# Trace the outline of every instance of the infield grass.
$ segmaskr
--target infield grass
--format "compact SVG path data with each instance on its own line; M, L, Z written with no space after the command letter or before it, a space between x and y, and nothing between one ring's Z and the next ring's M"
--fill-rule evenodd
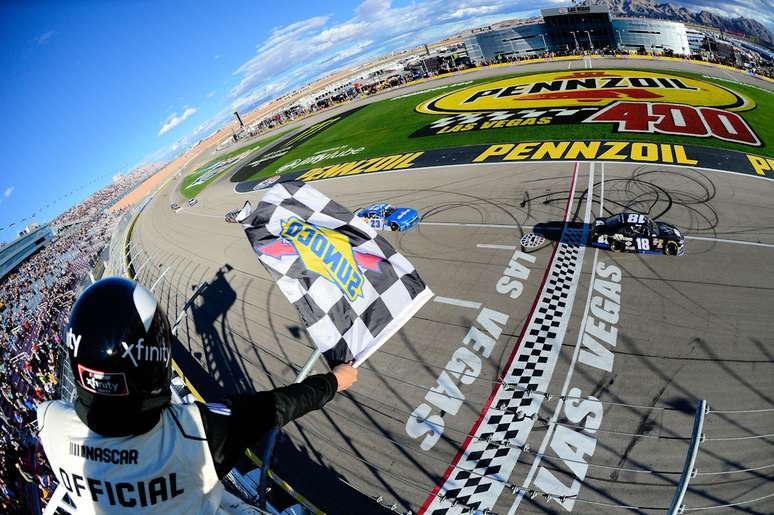
M236 161L230 165L220 170L212 177L202 183L195 186L189 186L197 180L202 173L206 173L207 168L217 163L237 156L243 153L249 153L270 144L288 134L295 129L287 129L254 142L243 147L238 148L219 156L196 170L184 178L180 187L180 192L182 196L188 199L192 198L199 194L200 192L224 173L232 168L240 161Z
M612 124L564 124L490 129L410 138L411 134L443 116L417 113L414 108L425 100L463 88L471 87L472 83L398 98L388 99L368 105L310 139L249 178L254 179L275 174L280 168L295 160L300 160L323 150L344 145L351 147L364 147L363 151L353 155L316 162L313 166L317 167L397 153L489 143L511 143L523 141L606 139L665 142L677 144L705 145L764 155L772 155L772 144L767 144L774 136L774 94L741 84L711 79L698 74L668 70L670 75L679 75L717 84L736 91L753 99L757 105L755 109L741 113L763 142L761 148L728 142L714 138L700 138L657 134L615 133ZM503 76L474 80L474 85L527 74L508 74ZM282 171L283 173L308 169L313 165L299 165Z

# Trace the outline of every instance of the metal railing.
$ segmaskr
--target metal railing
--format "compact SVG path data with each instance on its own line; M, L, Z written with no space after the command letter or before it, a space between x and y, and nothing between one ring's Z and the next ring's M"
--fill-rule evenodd
M696 476L695 462L698 454L699 446L704 438L702 432L705 418L708 408L705 400L698 400L692 434L688 450L686 459L677 489L668 509L668 515L674 515L679 514L684 512L685 508L683 501L691 479Z

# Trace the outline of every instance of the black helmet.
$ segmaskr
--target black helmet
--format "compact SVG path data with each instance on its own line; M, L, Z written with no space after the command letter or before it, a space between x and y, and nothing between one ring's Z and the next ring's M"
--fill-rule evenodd
M131 429L144 420L142 415L146 414L157 421L161 409L170 403L171 357L172 338L168 319L154 297L146 288L128 279L113 277L98 281L84 291L75 303L64 335L78 396L75 407L81 419L94 431L106 435Z

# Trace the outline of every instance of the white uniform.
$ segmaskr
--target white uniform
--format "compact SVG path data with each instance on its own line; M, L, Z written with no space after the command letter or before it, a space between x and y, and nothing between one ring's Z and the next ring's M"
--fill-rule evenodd
M39 437L55 475L67 490L79 513L126 513L203 514L218 513L224 491L216 472L199 410L196 405L172 405L164 409L157 425L147 433L135 436L105 437L92 432L79 418L71 404L60 401L48 401L38 406Z

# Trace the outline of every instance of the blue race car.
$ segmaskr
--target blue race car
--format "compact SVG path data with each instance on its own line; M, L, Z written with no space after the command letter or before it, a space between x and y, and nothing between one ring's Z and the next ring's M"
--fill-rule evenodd
M596 218L591 231L590 241L592 246L617 252L624 252L658 254L681 256L685 253L684 237L676 226L663 222L656 222L644 214L624 212L605 218Z
M396 208L387 203L378 203L356 211L356 216L362 219L373 228L379 230L406 231L414 227L419 223L420 219L419 213L415 209L407 208Z

